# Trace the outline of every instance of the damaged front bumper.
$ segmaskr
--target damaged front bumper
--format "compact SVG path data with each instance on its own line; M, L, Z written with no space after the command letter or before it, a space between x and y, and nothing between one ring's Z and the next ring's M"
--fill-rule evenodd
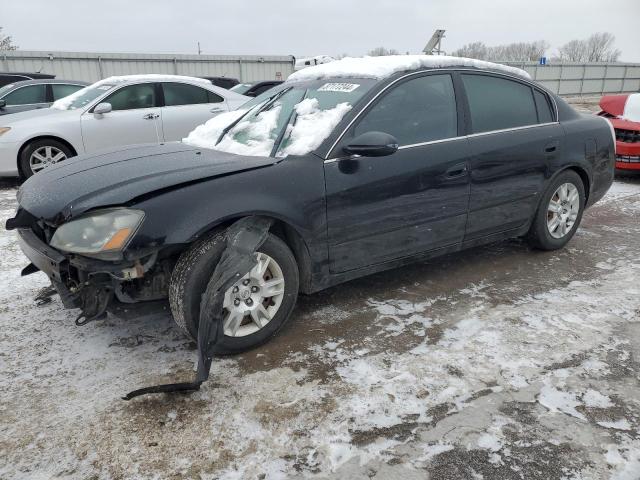
M83 311L75 323L82 324L101 317L107 310L114 299L122 303L135 303L140 301L155 300L166 297L170 272L168 268L156 268L157 250L153 249L142 251L133 258L118 262L110 262L61 252L49 246L30 228L17 228L19 245L24 254L32 263L22 270L22 276L39 271L44 272L50 279L66 308L79 308Z

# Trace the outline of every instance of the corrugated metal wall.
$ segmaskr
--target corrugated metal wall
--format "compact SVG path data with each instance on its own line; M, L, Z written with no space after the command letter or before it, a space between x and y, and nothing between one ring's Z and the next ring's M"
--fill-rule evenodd
M554 92L563 95L588 95L592 94L640 92L640 64L608 63L560 63L542 66L534 62L527 63L517 62L502 62L506 64L522 68L528 72L532 78Z
M110 53L66 52L21 51L0 52L0 71L15 72L37 72L54 74L61 79L81 80L91 82L114 75L157 73L197 76L223 76L236 78L242 81L248 81L274 79L285 79L293 72L294 58L290 56L230 56Z

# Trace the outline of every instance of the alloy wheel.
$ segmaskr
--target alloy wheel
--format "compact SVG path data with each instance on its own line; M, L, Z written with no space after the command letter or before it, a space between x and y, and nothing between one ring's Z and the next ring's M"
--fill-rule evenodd
M56 147L52 146L44 146L35 150L31 155L29 159L30 170L35 173L47 167L66 159L67 155L63 151Z
M226 291L223 304L224 310L224 334L233 337L243 337L254 333L265 327L273 318L281 306L284 295L285 282L283 273L281 268L273 258L263 253L255 253L257 263L252 270Z
M580 199L578 189L571 183L564 183L558 187L552 196L549 203L547 213L547 227L551 236L557 239L562 238L570 232L574 226L580 210Z

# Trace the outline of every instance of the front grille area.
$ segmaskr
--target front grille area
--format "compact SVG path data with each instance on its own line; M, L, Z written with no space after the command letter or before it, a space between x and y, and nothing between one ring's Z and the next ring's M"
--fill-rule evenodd
M626 143L635 143L640 142L640 131L629 130L623 129L615 129L616 139L618 141Z

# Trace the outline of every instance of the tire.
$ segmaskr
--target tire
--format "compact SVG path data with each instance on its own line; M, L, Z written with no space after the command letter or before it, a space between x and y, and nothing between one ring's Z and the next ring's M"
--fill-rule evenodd
M74 156L75 154L68 146L61 142L54 139L45 139L30 141L21 151L19 160L21 173L25 179L30 177L42 169L50 165ZM31 159L35 152L44 152L51 152L51 158L47 159L46 165L39 169L32 168ZM56 152L62 153L63 157L56 159L58 156ZM46 158L46 155L41 155L41 157Z
M169 289L169 301L174 320L184 333L195 340L197 336L201 300L211 276L220 258L225 247L224 232L218 232L198 242L181 255L172 273ZM231 354L240 353L254 348L264 343L279 332L289 318L297 299L299 283L298 267L291 251L283 241L273 234L269 234L266 240L257 253L266 255L276 262L284 279L284 292L276 312L264 326L253 333L242 336L225 335L222 341L217 344L215 354ZM243 321L250 323L250 316Z
M558 175L554 181L549 185L542 197L529 231L527 239L532 247L543 250L554 250L562 248L569 242L579 227L584 210L585 200L585 188L581 177L572 170L567 170ZM561 200L560 187L569 185L565 188L566 198L573 198L574 189L578 196L577 201L573 200L573 205L577 205L577 213L569 200ZM577 214L572 223L564 221L565 233L562 233L562 217L570 219L573 213ZM561 213L552 212L559 204L562 208ZM555 219L557 215L559 224L554 230ZM553 198L554 205L550 204Z

